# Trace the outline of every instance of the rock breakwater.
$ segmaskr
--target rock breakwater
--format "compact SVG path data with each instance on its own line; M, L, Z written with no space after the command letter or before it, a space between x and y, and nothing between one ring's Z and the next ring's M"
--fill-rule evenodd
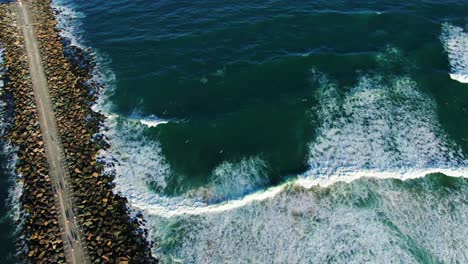
M5 49L4 55L5 59L6 74L4 92L3 96L13 104L13 122L9 127L8 140L17 147L18 161L16 171L23 183L23 193L20 199L23 208L22 213L23 222L22 231L22 238L19 244L22 248L24 261L30 263L65 263L65 259L59 226L57 220L57 213L52 186L48 173L48 166L41 134L36 106L22 34L10 5L0 4L0 41Z
M94 65L80 48L64 44L67 41L60 37L50 0L43 1L32 0L30 6L40 50L63 148L71 179L71 188L74 192L79 218L86 240L90 257L93 263L157 263L158 261L152 257L149 246L143 237L143 232L139 229L141 218L132 219L127 212L126 199L113 193L113 175L103 174L103 165L95 161L99 151L107 147L107 143L96 134L104 117L100 114L92 111L91 107L96 99L94 91L101 89L90 81ZM24 261L30 263L64 263L65 259L59 226L57 220L57 211L54 199L54 192L48 173L48 168L28 66L28 62L21 32L10 4L0 4L0 40L6 49L4 55L7 74L4 96L11 98L14 118L8 138L18 149L18 159L17 172L24 183L24 190L21 201L26 222L22 228L25 248Z
M101 89L90 82L92 69L94 65L79 47L71 46L65 46L66 41L60 35L50 0L42 1L36 0L31 3L38 39L47 77L48 83L68 166L76 199L80 221L85 235L90 256L94 263L153 263L157 262L151 255L148 243L143 238L137 219L131 219L127 211L126 199L113 193L113 175L103 175L103 165L95 161L99 151L108 145L102 138L92 136L99 132L100 125L104 117L100 114L93 111L91 107L96 99L94 91Z

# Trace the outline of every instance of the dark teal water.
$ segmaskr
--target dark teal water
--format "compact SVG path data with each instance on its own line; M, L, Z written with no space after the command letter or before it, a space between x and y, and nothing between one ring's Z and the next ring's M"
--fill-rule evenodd
M11 113L10 104L7 104L6 96L3 91L4 83L5 69L3 63L3 48L0 42L0 95L2 99L0 101L0 263L17 263L17 252L18 246L17 242L18 236L18 208L18 191L21 189L15 188L15 182L16 178L13 172L14 151L10 148L8 143L4 139L8 125L11 124Z
M465 1L366 1L251 1L245 2L217 1L99 1L72 1L77 10L87 15L81 27L87 43L112 59L111 67L116 76L116 90L111 99L116 113L127 117L136 111L143 116L155 115L159 118L176 121L147 131L148 136L160 142L164 156L171 167L174 181L170 181L166 192L171 193L207 183L207 177L222 161L238 161L244 157L259 156L268 164L268 180L272 185L281 182L285 176L303 171L307 168L307 144L313 139L317 121L306 112L317 105L313 85L310 81L309 70L313 67L327 74L345 88L356 83L357 76L378 71L387 74L407 74L418 83L419 89L436 101L438 117L450 136L464 151L468 151L468 126L459 125L467 122L468 91L465 86L449 78L450 65L440 39L442 22L465 27L468 7ZM381 70L373 57L389 48L398 49L402 60Z
M0 160L1 164L0 179L1 190L0 191L0 201L2 202L0 205L0 246L1 244L0 253L0 263L17 263L17 245L18 233L17 224L11 214L14 213L14 209L12 207L13 201L9 200L12 199L11 189L13 186L12 178L15 176L10 173L8 167L9 157L0 156Z
M467 216L468 83L468 2L460 0L446 1L266 1L180 1L122 1L56 0L55 4L65 36L94 53L99 63L96 78L108 86L98 107L109 116L104 131L112 146L102 158L115 161L116 189L128 198L132 207L142 211L148 221L149 238L159 244L152 252L169 263L378 263L389 262L412 263L467 263L468 235L464 227Z

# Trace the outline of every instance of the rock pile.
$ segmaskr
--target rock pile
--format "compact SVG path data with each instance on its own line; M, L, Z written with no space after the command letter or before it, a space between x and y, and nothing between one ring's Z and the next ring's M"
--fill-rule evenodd
M23 230L23 242L26 246L24 257L25 262L32 263L65 263L63 248L59 226L57 220L57 212L52 187L48 173L48 166L39 125L39 121L29 72L28 63L21 30L16 23L16 18L7 4L0 4L0 41L6 49L4 54L7 71L7 81L5 86L4 99L12 99L13 109L13 123L10 128L8 138L18 149L18 161L16 171L22 178L24 189L20 200L22 204L24 221Z
M90 87L89 82L93 63L75 63L82 60L83 52L77 47L73 47L67 51L75 54L75 60L70 60L65 56L64 47L65 40L60 37L53 11L50 4L50 0L33 0L31 4L35 24L54 109L57 118L58 126L69 169L78 209L79 216L86 239L89 253L93 263L158 263L151 255L148 243L142 238L138 223L130 219L127 210L126 199L113 193L113 175L103 175L103 165L95 161L99 150L106 147L105 141L93 139L93 134L98 132L103 116L92 111L91 106L95 99L92 91L98 87Z

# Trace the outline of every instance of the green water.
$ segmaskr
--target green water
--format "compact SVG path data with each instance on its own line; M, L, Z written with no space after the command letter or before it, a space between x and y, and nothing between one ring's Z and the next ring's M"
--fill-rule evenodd
M171 176L165 189L166 194L178 193L207 184L212 171L224 161L236 162L245 157L261 156L268 165L268 180L273 186L289 175L304 171L307 167L307 144L314 139L316 129L320 123L312 111L317 104L314 94L315 87L310 81L309 70L314 67L336 81L343 91L354 85L360 76L378 73L390 79L395 75L409 75L418 85L418 89L437 102L437 115L442 125L453 140L466 152L468 131L467 122L467 88L449 77L450 66L440 38L443 21L464 27L467 8L463 2L434 1L421 4L414 2L403 3L394 1L347 4L342 2L296 3L258 1L251 3L166 3L112 4L120 7L97 16L91 15L107 5L76 2L77 9L84 12L87 18L82 27L91 46L108 55L112 61L111 66L116 75L115 92L111 99L115 112L127 116L137 112L142 116L154 115L174 122L146 130L148 137L160 142L164 156L171 168ZM398 49L398 55L382 66L374 58L388 49Z
M329 1L224 1L148 1L112 1L56 0L55 5L63 35L93 53L99 65L95 78L107 85L98 107L109 117L102 129L112 145L102 159L115 164L107 169L116 172L116 190L127 197L132 208L143 212L148 222L149 239L157 243L152 253L170 263L467 263L468 234L464 226L467 218L468 88L468 3L462 0L440 1Z

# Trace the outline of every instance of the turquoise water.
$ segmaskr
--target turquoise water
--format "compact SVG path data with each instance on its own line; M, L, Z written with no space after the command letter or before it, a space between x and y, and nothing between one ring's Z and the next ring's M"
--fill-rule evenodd
M116 189L128 198L132 207L143 212L148 222L149 239L158 243L152 252L168 263L360 263L364 262L437 263L467 263L468 232L465 227L467 217L468 167L468 3L462 0L444 1L216 1L212 0L192 1L104 1L56 0L64 36L93 53L99 64L94 78L107 86L96 109L109 115L103 130L112 146L101 158L115 163L107 169L117 173Z

